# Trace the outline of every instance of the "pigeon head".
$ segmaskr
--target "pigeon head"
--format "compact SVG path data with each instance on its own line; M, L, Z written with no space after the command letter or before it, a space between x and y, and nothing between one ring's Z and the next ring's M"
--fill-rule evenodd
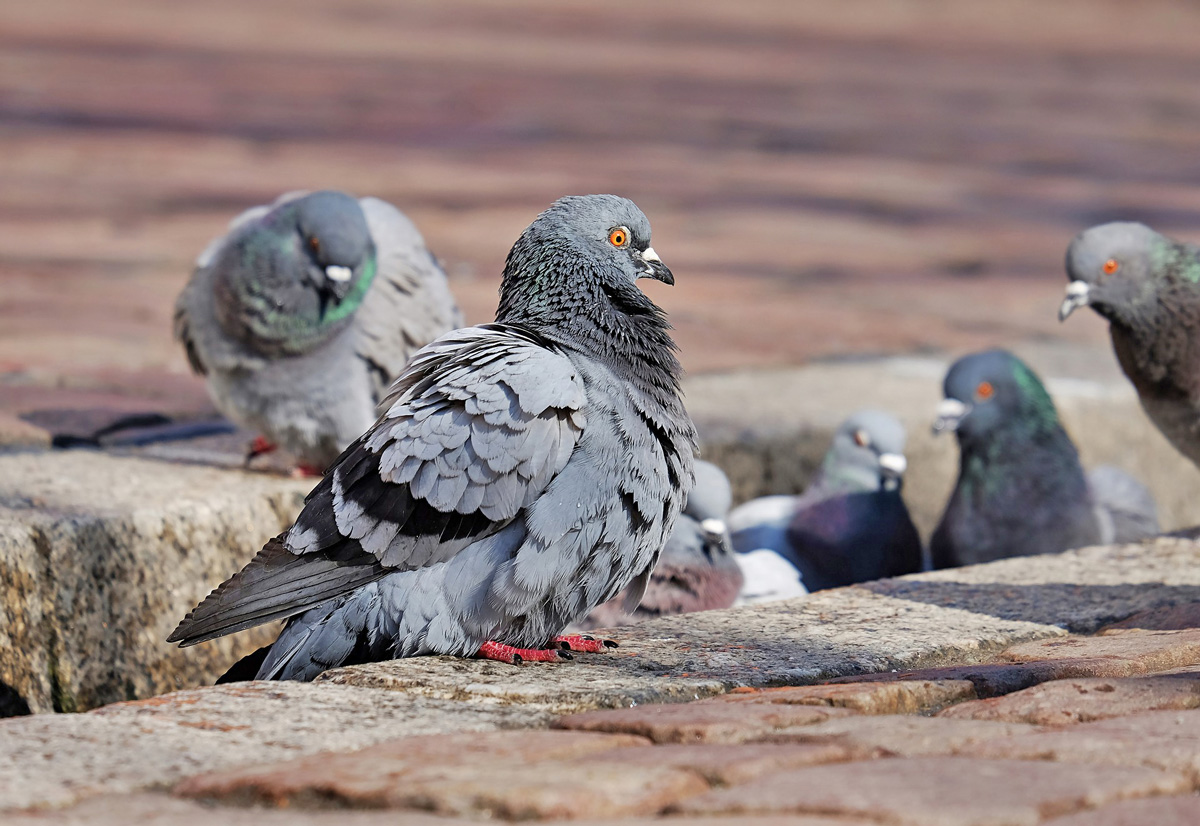
M295 200L295 226L300 238L300 249L307 279L329 302L338 303L345 299L358 282L371 279L374 267L374 247L363 212L357 200L344 193L335 191L320 191Z
M728 478L720 468L708 461L699 460L695 461L695 483L690 491L684 513L704 523L710 520L721 521L727 516L732 504L732 492Z
M825 457L821 470L823 484L850 491L894 490L899 488L907 465L904 453L906 434L904 427L896 418L882 411L865 409L852 414L841 424Z
M1053 430L1058 429L1058 417L1051 398L1037 375L1023 362L1007 351L997 349L965 356L952 365L944 380L944 400L939 406L934 432L954 431L963 447L974 444L1010 427Z
M215 285L218 320L226 332L257 352L270 357L306 353L348 324L368 291L376 273L375 251L361 207L351 196L336 192L320 192L281 201L262 217L239 226L222 247L212 265L218 270Z
M497 321L524 323L538 328L571 326L582 317L611 334L625 332L631 318L661 316L661 311L634 285L638 279L648 277L673 285L674 277L650 245L650 225L643 212L631 201L611 194L563 197L538 216L523 232L510 251L503 276Z
M1169 289L1182 281L1194 285L1200 282L1200 264L1192 251L1140 223L1114 222L1089 228L1075 237L1066 252L1066 269L1069 282L1066 296L1059 310L1059 320L1064 320L1079 307L1089 305L1108 320L1133 323L1141 316L1153 315L1160 290Z

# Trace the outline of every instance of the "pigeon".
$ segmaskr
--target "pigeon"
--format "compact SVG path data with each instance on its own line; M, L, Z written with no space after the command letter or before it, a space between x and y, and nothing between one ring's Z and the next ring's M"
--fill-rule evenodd
M1035 373L1012 353L997 349L965 356L952 365L944 380L945 399L939 407L935 432L954 430L960 446L960 470L957 483L930 544L934 568L954 567L1016 556L1051 553L1089 545L1134 541L1158 532L1153 499L1143 485L1116 467L1097 468L1090 478L1085 477L1076 448L1060 423L1052 399Z
M190 645L276 619L289 620L275 642L230 669L260 679L308 680L335 666L431 654L475 656L509 662L567 660L568 650L602 651L609 642L559 633L626 587L630 611L638 603L692 485L697 434L680 398L681 369L665 314L634 283L645 276L672 285L675 279L650 244L650 223L632 201L610 195L562 197L536 218L515 241L504 267L496 322L452 331L419 351L384 398L381 417L343 453L309 495L296 522L186 616L168 640Z
M903 452L906 436L903 426L892 415L879 411L861 409L841 424L816 476L801 496L766 496L741 505L730 514L729 523L734 549L742 554L764 549L776 552L799 570L801 583L809 591L839 587L865 581L917 572L922 569L921 541L899 491L907 465Z
M1070 281L1058 317L1063 321L1081 306L1089 305L1109 322L1112 342L1119 364L1136 389L1141 404L1150 419L1177 450L1200 466L1200 358L1196 352L1196 342L1200 340L1200 248L1165 237L1141 223L1115 222L1088 228L1073 239L1066 254L1066 270Z
M194 371L205 378L214 405L232 421L260 434L250 455L282 447L304 468L318 474L374 422L376 405L413 353L440 335L462 325L462 316L452 297L444 273L412 222L393 206L375 198L357 199L338 191L287 193L269 206L254 207L234 219L227 234L211 242L197 260L194 274L176 302L175 332Z
M625 594L620 594L593 610L580 625L585 629L622 625L662 616L731 607L738 598L743 585L743 576L729 542L725 522L732 500L731 486L723 471L711 462L697 460L695 464L695 482L682 513L666 543L639 605L631 612L624 610Z

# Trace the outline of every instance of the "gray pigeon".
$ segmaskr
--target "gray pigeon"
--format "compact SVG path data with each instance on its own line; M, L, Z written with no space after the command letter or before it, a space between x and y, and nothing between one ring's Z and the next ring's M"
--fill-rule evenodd
M810 591L839 587L870 580L918 572L922 569L922 545L900 491L907 464L903 452L907 435L902 424L888 413L874 410L861 410L848 417L839 428L815 478L800 497L776 496L758 498L740 506L728 517L733 546L741 555L769 548L791 563L800 573L802 584Z
M319 473L374 422L376 404L415 351L463 322L443 272L413 224L395 207L374 197L357 200L339 191L285 194L272 205L249 209L233 221L227 234L213 241L197 260L195 272L176 303L175 332L194 370L206 378L209 393L218 409L231 420L262 435L257 450L281 446L305 468Z
M274 645L236 665L229 675L305 680L338 665L430 654L477 656L506 661L560 659L563 649L602 651L601 641L558 637L562 629L629 585L630 608L635 607L692 485L696 433L680 399L680 366L664 314L634 283L645 276L673 285L675 279L650 246L650 224L633 202L607 194L557 200L521 234L506 259L496 323L452 331L417 353L383 402L381 418L345 451L307 499L298 521L188 615L168 640L190 645L283 617L289 621Z
M930 545L935 569L985 562L1007 557L1057 552L1094 544L1135 541L1158 532L1153 499L1143 485L1116 468L1100 467L1086 479L1074 445L1060 424L1054 404L1039 378L1027 365L1005 350L992 350L966 356L950 367L944 382L945 400L941 403L935 431L954 430L960 446L960 470L957 483Z
M732 499L731 487L723 471L714 464L698 460L695 464L695 485L654 569L640 604L631 612L626 609L626 594L622 593L593 610L580 625L586 629L615 626L662 616L731 607L737 599L743 584L743 577L730 546L725 523Z
M1195 349L1200 337L1200 248L1170 239L1139 223L1116 222L1093 227L1077 235L1066 252L1066 270L1070 282L1058 316L1063 321L1079 307L1089 305L1109 322L1113 347L1121 367L1136 389L1144 411L1176 449L1200 466L1200 358Z

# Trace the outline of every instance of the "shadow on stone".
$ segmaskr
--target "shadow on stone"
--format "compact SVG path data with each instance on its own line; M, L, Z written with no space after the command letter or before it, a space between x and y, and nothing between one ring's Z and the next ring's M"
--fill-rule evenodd
M1017 584L1005 583L970 583L926 580L898 579L865 583L855 586L879 595L1014 620L1057 626L1074 633L1092 634L1106 625L1119 622L1145 610L1200 601L1200 586L1144 583L1110 585L1062 583Z
M4 718L31 715L31 710L25 699L14 689L4 682L0 682L0 718Z

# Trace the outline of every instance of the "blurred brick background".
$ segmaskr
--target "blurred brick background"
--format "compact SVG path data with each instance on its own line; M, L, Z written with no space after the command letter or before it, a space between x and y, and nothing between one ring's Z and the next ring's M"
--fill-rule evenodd
M609 191L636 199L654 223L654 245L678 276L677 288L648 287L673 316L687 367L694 372L890 352L949 352L1018 341L1069 342L1107 351L1105 328L1090 312L1060 327L1054 315L1063 288L1062 253L1071 236L1089 223L1135 217L1182 237L1200 238L1200 51L1196 47L1200 5L1138 0L967 2L856 0L833 4L774 0L571 3L530 0L395 3L382 0L211 2L40 0L0 5L0 413L49 405L142 403L148 397L167 410L203 408L207 400L170 337L171 306L197 252L240 210L294 188L336 187L390 199L414 218L446 265L470 322L490 319L501 265L511 241L539 210L560 194Z

